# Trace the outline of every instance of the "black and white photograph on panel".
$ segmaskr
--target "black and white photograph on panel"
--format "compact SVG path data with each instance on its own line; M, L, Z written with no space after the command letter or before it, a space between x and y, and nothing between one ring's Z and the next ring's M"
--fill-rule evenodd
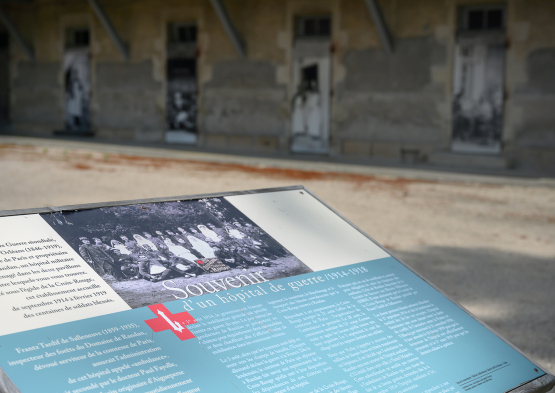
M256 284L281 278L307 273L313 271L222 197L196 200L153 203L98 208L71 212L46 213L41 215L53 228L132 308L136 308L179 299L187 299L204 294L251 286L244 291L257 290Z

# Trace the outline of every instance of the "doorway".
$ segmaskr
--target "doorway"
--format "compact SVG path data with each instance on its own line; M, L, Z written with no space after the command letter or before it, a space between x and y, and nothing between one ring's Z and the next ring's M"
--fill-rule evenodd
M293 54L293 79L294 91L291 101L291 151L297 153L328 154L329 147L331 63L331 55L330 51L331 39L331 17L326 15L297 17L295 22L296 30Z
M460 18L460 29L455 50L453 98L453 128L451 148L453 152L466 153L499 154L502 149L502 142L504 86L505 50L505 8L501 6L474 6L461 9Z
M168 27L167 70L166 68L167 83L166 128L166 142L171 143L197 144L197 28L195 24L185 23L171 23Z
M64 87L65 93L65 127L66 131L81 133L86 133L90 131L90 52L89 48L90 40L89 28L70 28L66 30L65 50L63 60Z

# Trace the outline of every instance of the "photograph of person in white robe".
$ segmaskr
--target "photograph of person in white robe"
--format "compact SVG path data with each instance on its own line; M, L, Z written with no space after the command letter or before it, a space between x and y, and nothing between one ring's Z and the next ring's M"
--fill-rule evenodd
M208 238L210 238L213 242L217 243L221 241L222 240L214 231L209 229L204 225L198 225L198 227L201 233Z
M120 253L126 255L130 255L132 254L122 243L115 239L111 241L111 243L112 249L116 249L119 250Z
M174 255L180 258L186 259L190 262L194 263L197 259L198 258L182 245L184 242L181 238L177 241L181 240L181 244L177 245L173 243L171 239L166 239L165 242L168 247L169 251Z
M140 235L138 234L134 234L133 237L136 241L139 246L147 245L153 250L158 251L158 249L154 244L154 243L146 239Z

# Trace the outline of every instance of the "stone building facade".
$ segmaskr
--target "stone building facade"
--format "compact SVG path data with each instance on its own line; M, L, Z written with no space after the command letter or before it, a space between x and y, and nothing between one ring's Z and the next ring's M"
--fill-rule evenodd
M94 133L95 137L150 142L188 143L206 147L257 152L315 154L346 157L439 162L474 160L492 166L519 166L552 171L555 167L555 2L551 0L509 0L503 1L447 0L35 0L29 3L6 2L1 11L12 27L5 61L5 94L9 99L9 120L11 132L25 134L51 134L53 130Z

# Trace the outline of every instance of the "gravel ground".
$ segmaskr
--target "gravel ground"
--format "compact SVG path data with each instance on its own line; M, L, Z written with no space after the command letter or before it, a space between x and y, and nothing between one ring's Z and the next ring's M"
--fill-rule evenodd
M499 180L485 182L479 177L466 176L464 182L454 176L439 176L437 181L432 174L427 180L408 179L400 169L397 175L381 176L247 165L216 163L170 158L116 154L108 149L56 145L45 143L21 144L5 143L0 137L0 210L63 205L262 188L302 184L485 322L551 373L555 375L555 189L551 182L531 181L524 183Z

